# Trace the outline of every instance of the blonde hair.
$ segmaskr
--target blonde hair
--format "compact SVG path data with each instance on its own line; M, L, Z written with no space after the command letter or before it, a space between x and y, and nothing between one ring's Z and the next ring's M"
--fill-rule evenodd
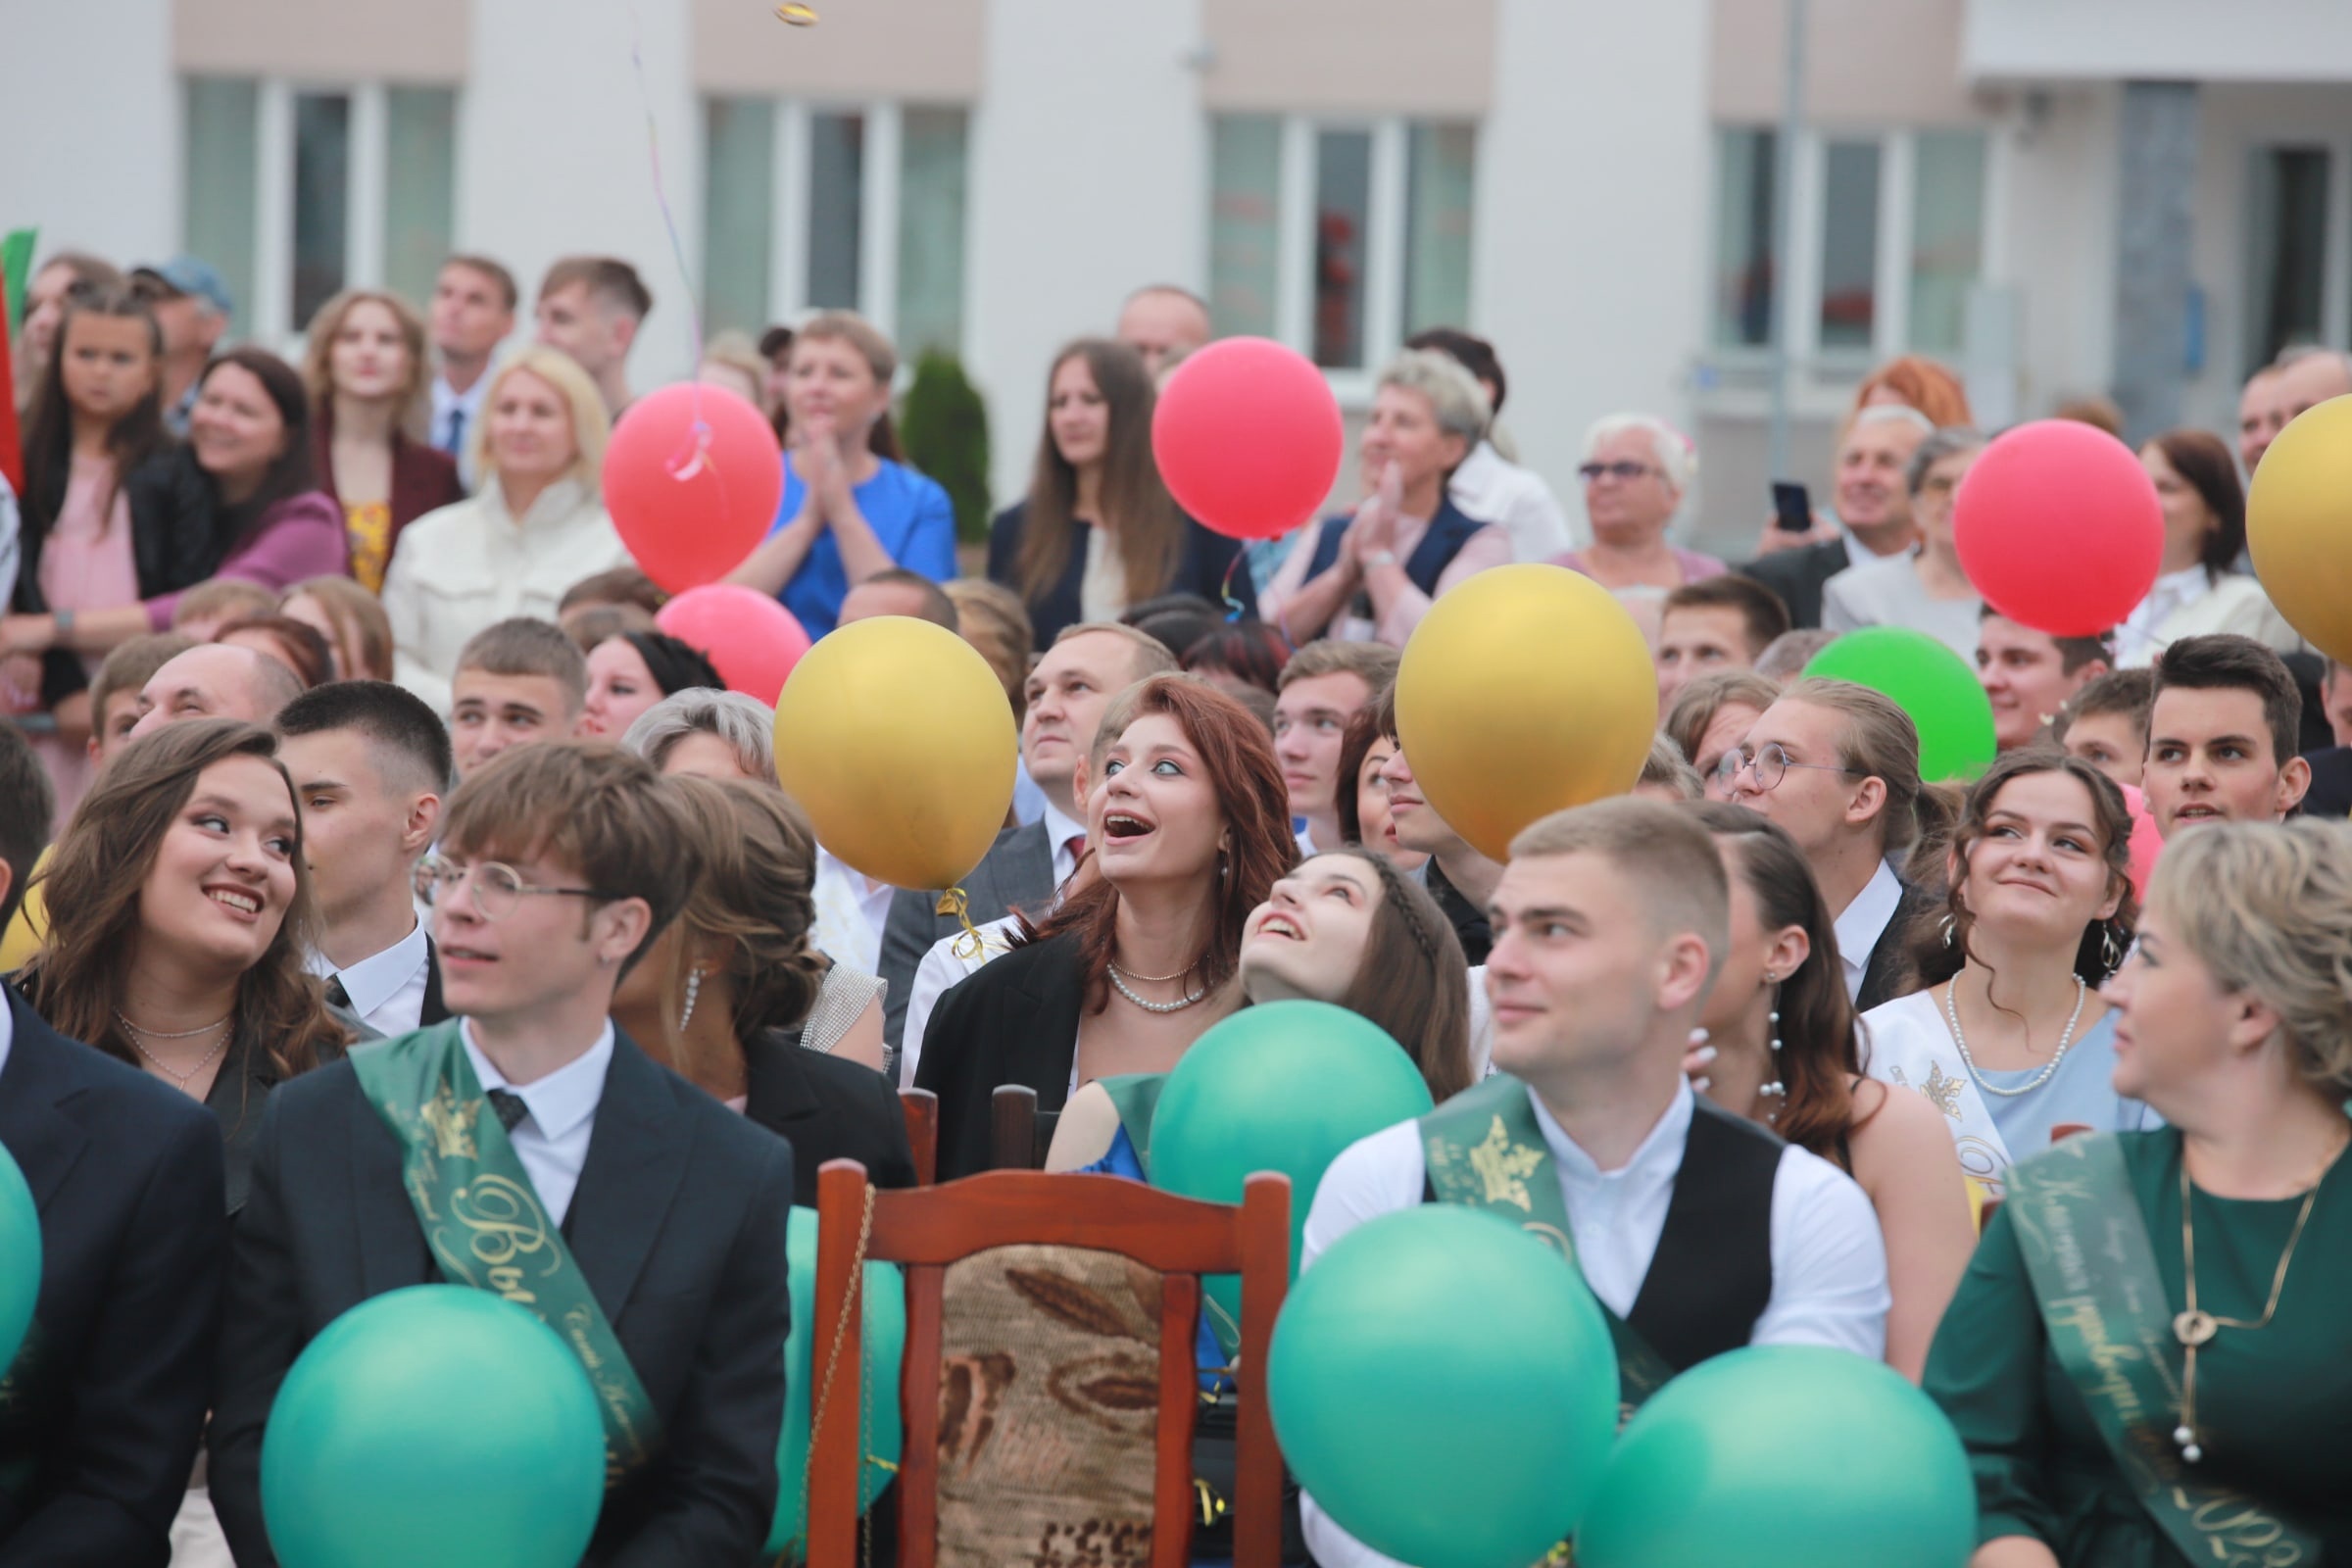
M425 322L413 307L393 293L370 289L348 289L330 298L315 313L307 328L302 379L313 406L315 418L330 417L334 393L331 368L332 348L351 311L363 304L379 304L393 316L405 349L407 366L403 383L395 395L395 422L413 439L424 438L430 372Z
M1437 423L1443 432L1459 436L1473 448L1485 435L1494 416L1485 391L1471 372L1450 357L1432 349L1405 349L1383 368L1377 385L1420 393L1429 401Z
M483 401L483 413L467 439L473 471L484 474L495 473L488 438L501 384L515 371L526 371L547 382L564 399L570 413L577 457L564 476L578 481L593 499L601 493L601 468L612 426L601 392L574 360L558 350L534 342L513 352L494 368Z
M2278 1013L2280 1041L2300 1079L2335 1101L2352 1091L2352 831L2334 823L2301 818L2287 823L2217 823L2175 838L2159 861L2149 892L2149 905L2228 990L2247 993Z
M1642 910L1659 937L1687 932L1697 936L1708 950L1710 986L1727 956L1729 945L1729 877L1713 837L1695 814L1683 807L1636 797L1617 797L1550 814L1523 829L1508 847L1511 861L1583 853L1598 854L1642 892Z
M393 666L393 637L388 616L377 597L348 576L326 575L307 579L283 591L278 600L280 610L297 597L308 596L318 601L335 629L336 654L357 654L360 667L343 668L341 678L391 681Z

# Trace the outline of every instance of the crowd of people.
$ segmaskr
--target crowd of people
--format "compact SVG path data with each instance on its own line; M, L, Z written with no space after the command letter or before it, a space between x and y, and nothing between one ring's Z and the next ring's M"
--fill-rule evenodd
M1581 539L1544 479L1510 460L1496 349L1461 329L1424 332L1381 371L1360 437L1361 499L1279 541L1240 542L1185 514L1159 477L1150 434L1159 385L1212 331L1200 300L1155 284L1051 361L1033 475L963 576L947 493L906 462L891 420L896 346L848 311L710 344L697 374L759 405L784 445L783 498L769 532L728 578L777 600L813 640L878 615L925 619L959 635L1001 680L1017 729L1018 776L1002 833L951 902L837 858L778 784L776 712L655 619L665 599L614 531L600 475L651 291L625 262L577 256L543 277L521 344L517 280L489 257L450 257L424 309L377 288L338 294L311 321L302 365L223 339L234 302L200 260L134 269L60 252L36 270L15 342L25 483L0 510L0 1138L39 1203L42 1271L32 1332L0 1380L0 1564L271 1564L262 1453L273 1396L303 1348L363 1300L443 1277L429 1148L456 1139L523 1194L558 1289L621 1355L654 1446L616 1458L589 1560L647 1565L758 1562L776 1503L789 1292L783 1217L838 1157L893 1189L918 1181L899 1090L935 1094L939 1180L992 1168L998 1089L1035 1092L1045 1168L1147 1176L1155 1087L1217 1023L1258 1004L1312 999L1368 1018L1406 1054L1439 1109L1359 1141L1301 1192L1304 1264L1390 1210L1494 1199L1459 1178L1472 1143L1513 1163L1523 1220L1569 1255L1614 1322L1629 1396L1740 1346L1822 1345L1886 1363L1945 1411L1977 1478L1981 1567L2329 1560L2352 1547L2351 1348L2329 1280L2352 1259L2352 682L2281 618L2247 566L2245 481L2289 419L2352 387L2347 356L2300 350L2247 382L2236 440L2174 429L2137 450L2165 516L2162 568L2145 600L2104 634L2058 638L1984 602L1953 546L1954 493L1988 442L1950 370L1911 358L1872 373L1838 431L1830 504L1804 531L1766 520L1741 566L1676 542L1700 454L1667 419L1628 411L1585 435ZM1549 562L1598 583L1650 642L1658 736L1634 789L1529 824L1499 860L1466 841L1423 797L1396 714L1399 661L1431 606L1481 571ZM1889 624L1931 635L1979 670L2000 756L1974 779L1925 779L1915 716L1875 689L1804 672L1837 636ZM1302 1549L1328 1568L1387 1562L1305 1495ZM2129 1368L2082 1348L2085 1300L2133 1350ZM2136 1246L2071 1247L2095 1224Z

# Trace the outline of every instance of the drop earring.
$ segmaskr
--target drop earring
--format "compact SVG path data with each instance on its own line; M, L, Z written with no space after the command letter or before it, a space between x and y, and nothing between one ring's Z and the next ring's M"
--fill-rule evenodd
M686 986L683 1004L677 1027L679 1033L683 1034L687 1028L696 1008L704 973L700 966L691 970Z
M1787 1090L1780 1076L1779 1058L1784 1045L1780 1033L1780 1015L1779 1007L1781 980L1777 976L1766 975L1774 990L1772 1005L1768 1013L1768 1049L1773 1067L1774 1077L1758 1089L1758 1100L1785 1102ZM1777 1123L1780 1108L1777 1104L1765 1114L1767 1125Z

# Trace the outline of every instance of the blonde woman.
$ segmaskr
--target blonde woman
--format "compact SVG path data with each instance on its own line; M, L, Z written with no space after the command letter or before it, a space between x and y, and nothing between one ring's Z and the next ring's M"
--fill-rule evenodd
M391 293L349 289L331 298L311 319L303 373L312 402L314 461L319 487L334 498L344 514L352 576L370 592L379 592L399 532L420 515L465 498L454 459L421 441L429 376L424 324L412 308Z
M596 386L568 356L534 344L515 352L495 370L473 439L481 489L471 498L428 514L403 531L393 553L381 597L393 630L396 680L446 712L457 656L471 635L504 618L534 615L554 621L564 590L585 576L628 564L628 555L603 506L599 477L611 424Z

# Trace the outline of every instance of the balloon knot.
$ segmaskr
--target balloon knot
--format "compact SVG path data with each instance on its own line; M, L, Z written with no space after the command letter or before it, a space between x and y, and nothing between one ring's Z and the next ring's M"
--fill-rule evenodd
M941 894L935 907L936 914L956 919L961 928L951 949L952 955L960 960L968 962L981 956L985 949L985 940L972 922L968 910L968 897L962 888L951 888Z

